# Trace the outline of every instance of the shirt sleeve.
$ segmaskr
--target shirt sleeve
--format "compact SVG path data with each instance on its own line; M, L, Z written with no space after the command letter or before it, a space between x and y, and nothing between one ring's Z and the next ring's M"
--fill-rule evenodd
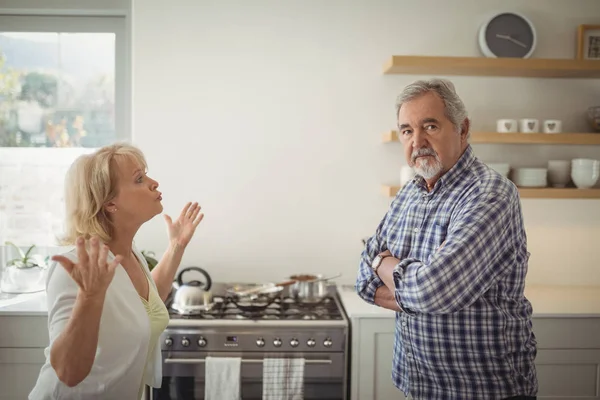
M54 342L62 333L65 329L69 321L73 311L77 297L78 290L78 286L64 268L58 263L54 263L49 272L47 287L48 325L50 344L50 352ZM64 399L83 398L86 396L92 397L101 394L104 387L104 383L98 382L92 375L92 370L90 374L81 382L77 385L73 387L68 386L58 379L54 380L55 384L51 390L55 399ZM77 258L71 255L63 254L75 262Z
M425 262L414 258L404 259L397 265L393 273L396 299L403 308L407 308L417 313L443 314L456 312L470 305L480 297L506 273L510 267L516 265L518 253L517 242L520 238L517 219L521 218L518 196L500 195L493 193L483 193L459 206L458 211L450 224L444 245Z
M359 296L368 303L373 304L376 290L380 287L384 285L383 281L374 273L371 267L372 261L374 257L387 249L387 241L383 235L384 227L390 211L388 211L383 218L377 228L375 234L368 239L361 255L355 288ZM396 199L389 208L393 209Z

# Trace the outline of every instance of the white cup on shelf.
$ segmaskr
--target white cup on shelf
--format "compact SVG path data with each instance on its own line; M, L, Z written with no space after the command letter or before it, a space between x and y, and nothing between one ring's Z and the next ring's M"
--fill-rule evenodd
M519 128L520 132L525 133L538 133L539 131L539 119L525 118L520 120L520 124Z
M557 133L561 133L562 131L562 121L558 120L544 120L543 125L543 132L546 133L552 134Z
M514 133L518 132L518 124L517 120L511 119L500 119L498 120L497 121L497 129L496 127L497 132L502 133Z
M556 188L561 188L566 186L569 182L571 178L571 162L568 160L549 160L548 163L548 179L551 185Z

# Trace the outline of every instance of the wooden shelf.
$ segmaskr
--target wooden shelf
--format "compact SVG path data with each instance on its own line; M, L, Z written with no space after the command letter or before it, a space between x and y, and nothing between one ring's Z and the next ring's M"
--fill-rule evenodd
M470 139L470 143L475 144L554 144L577 145L600 145L600 133L565 133L553 134L535 133L531 134L523 133L508 133L486 132L473 132ZM395 131L388 131L383 136L383 143L394 142L399 142Z
M564 199L600 199L600 189L588 189L566 188L519 188L521 198L541 198Z
M519 188L521 198L546 199L600 199L600 189L555 188ZM400 189L400 186L386 185L382 185L382 192L388 197L394 197Z
M600 78L600 63L596 60L550 59L495 58L479 57L446 57L424 56L394 56L384 65L384 74L442 75L522 77L557 78Z

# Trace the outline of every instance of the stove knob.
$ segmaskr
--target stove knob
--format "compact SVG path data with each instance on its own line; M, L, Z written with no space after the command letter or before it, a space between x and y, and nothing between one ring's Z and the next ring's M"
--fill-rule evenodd
M265 343L264 339L262 338L258 338L256 341L256 345L259 347L264 347Z
M326 338L323 343L324 346L327 347L331 347L333 344L331 339L330 338Z
M297 347L299 345L299 341L296 339L294 338L290 340L290 345L293 347Z
M199 338L197 343L199 347L205 347L207 344L207 342L205 338L201 337Z
M172 347L173 342L172 338L168 337L169 338L166 338L164 342L166 346L170 347L171 345Z
M191 344L190 343L189 339L188 339L184 337L181 342L181 343L183 347L187 347Z
M282 340L280 338L276 338L275 340L274 338L273 345L276 347L281 347L282 344Z
M314 347L316 345L316 341L315 340L311 338L312 339L308 339L307 344L310 347Z

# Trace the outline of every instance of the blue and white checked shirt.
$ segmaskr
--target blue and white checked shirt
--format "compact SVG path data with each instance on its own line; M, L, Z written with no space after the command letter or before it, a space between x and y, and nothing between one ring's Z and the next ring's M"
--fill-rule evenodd
M427 193L424 179L419 175L398 193L375 233L368 241L362 254L356 286L358 295L373 305L375 290L383 284L370 268L373 257L387 249L401 261L394 270L395 296L404 312L397 313L392 376L395 386L419 400L493 400L519 395L537 395L537 382L535 366L536 342L531 323L532 307L523 294L529 257L518 192L513 184L478 160L469 146L456 164L437 181L432 191Z

